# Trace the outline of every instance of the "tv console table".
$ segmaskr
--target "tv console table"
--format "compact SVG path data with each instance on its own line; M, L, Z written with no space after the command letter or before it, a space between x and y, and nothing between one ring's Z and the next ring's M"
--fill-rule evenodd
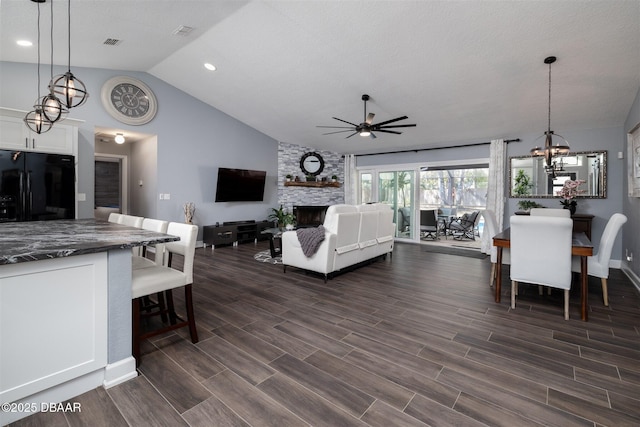
M273 227L273 222L249 220L250 221L236 221L224 222L220 225L211 225L203 227L203 241L205 249L209 244L213 249L218 245L237 245L238 243L255 242L269 239L269 235L261 233L266 229Z

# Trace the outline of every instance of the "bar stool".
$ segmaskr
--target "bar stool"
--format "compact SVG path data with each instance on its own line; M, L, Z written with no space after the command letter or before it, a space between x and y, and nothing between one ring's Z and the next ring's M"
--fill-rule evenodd
M138 367L140 363L140 347L142 340L173 330L188 326L192 343L197 343L198 339L194 315L192 296L193 268L196 240L198 228L193 225L172 222L168 224L167 234L181 237L180 241L166 243L163 260L163 264L133 270L132 277L132 342L132 351ZM142 314L140 308L142 298L160 292L164 292L167 303L166 307L158 307L158 311ZM143 332L141 328L141 316L147 317L154 315L169 315L169 323L157 329ZM172 288L185 287L186 320L181 319L175 312L172 293ZM184 257L183 271L171 267L172 254L178 254Z

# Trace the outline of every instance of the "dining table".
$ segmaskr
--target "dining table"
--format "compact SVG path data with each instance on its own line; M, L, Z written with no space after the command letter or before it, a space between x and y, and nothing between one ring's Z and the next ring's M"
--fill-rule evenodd
M581 319L588 322L588 273L587 258L593 255L593 246L587 235L583 232L574 232L572 236L572 256L580 256L581 274L580 282L581 296ZM495 300L498 304L501 299L502 267L503 248L510 248L510 227L506 229L493 237L493 245L497 247L496 272Z

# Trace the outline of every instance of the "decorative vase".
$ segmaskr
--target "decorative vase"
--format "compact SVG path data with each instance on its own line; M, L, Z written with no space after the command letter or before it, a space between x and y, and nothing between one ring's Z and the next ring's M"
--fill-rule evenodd
M571 200L573 201L567 202L568 201L563 202L563 208L565 209L569 209L572 216L573 215L576 213L577 203L578 202Z

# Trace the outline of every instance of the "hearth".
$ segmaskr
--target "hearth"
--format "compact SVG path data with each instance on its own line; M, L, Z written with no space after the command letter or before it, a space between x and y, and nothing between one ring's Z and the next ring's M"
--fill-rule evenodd
M293 213L296 219L297 228L314 227L323 224L326 212L328 206L293 206Z

